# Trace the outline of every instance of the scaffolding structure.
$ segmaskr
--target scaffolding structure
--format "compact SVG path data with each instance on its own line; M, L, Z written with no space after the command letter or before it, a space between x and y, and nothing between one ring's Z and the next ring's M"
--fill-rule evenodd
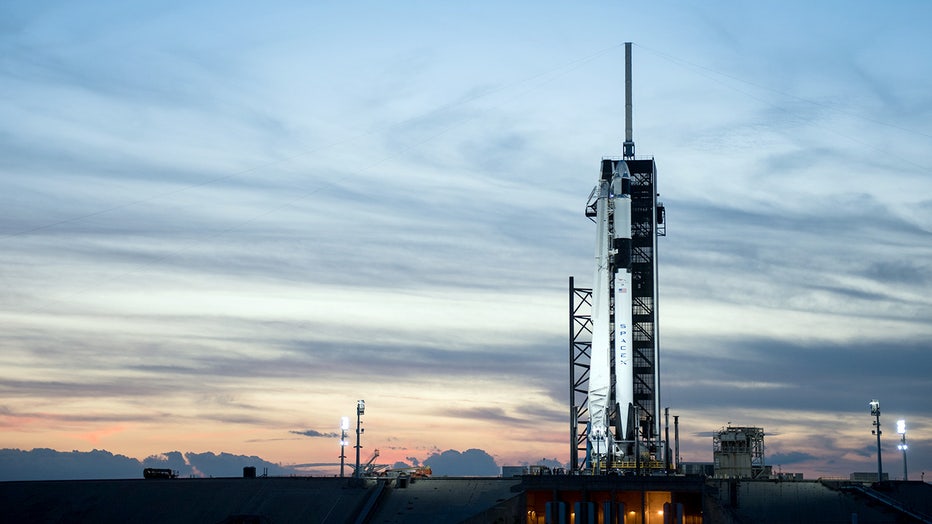
M575 288L574 277L569 276L569 356L570 362L569 371L570 397L570 468L573 472L585 469L588 462L587 424L589 419L588 407L588 390L592 332L591 309L592 288Z

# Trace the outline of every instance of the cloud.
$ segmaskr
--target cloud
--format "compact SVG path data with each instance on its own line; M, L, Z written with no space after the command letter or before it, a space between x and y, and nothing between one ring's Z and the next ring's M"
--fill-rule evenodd
M499 408L485 407L475 407L473 408L456 409L448 412L449 415L457 418L478 419L488 421L493 420L510 424L518 422L517 418L506 415L503 409Z
M932 276L932 272L928 264L923 264L918 261L910 260L888 260L875 262L866 268L863 273L865 277L875 280L881 283L914 285L919 286L926 284Z
M716 406L721 410L745 411L742 406L754 406L759 409L816 409L837 413L860 412L875 390L873 381L853 381L851 377L868 376L881 383L897 383L898 387L887 392L888 398L904 411L922 411L921 399L932 394L932 383L925 377L904 375L903 370L913 366L932 367L932 358L924 340L903 340L851 342L789 340L755 337L702 340L702 346L711 349L704 353L680 353L669 347L664 394L666 399L675 399L682 409Z
M286 467L252 456L208 452L200 453L172 451L150 456L140 460L102 450L62 452L50 449L37 448L28 451L16 449L0 449L0 480L7 481L38 480L114 479L131 478L142 478L143 468L165 468L174 470L182 477L198 476L223 477L239 477L243 475L243 468L247 466L256 467L259 474L265 473L275 476L283 476L301 474L296 468Z
M339 438L341 434L335 433L323 433L316 430L309 429L300 431L294 430L290 431L290 433L309 437L332 438Z
M173 451L147 457L142 461L103 450L62 452L50 449L35 448L29 451L14 449L0 449L0 480L4 481L142 478L143 468L165 468L177 471L180 477L199 476L226 477L239 477L243 475L243 467L248 466L256 467L259 472L277 476L297 474L297 470L274 464L257 457L224 453L216 454L211 452L199 453Z
M432 454L423 461L424 465L430 467L434 476L496 476L500 474L500 469L491 455L480 449L471 449L461 452L452 449Z
M20 480L54 480L110 478L142 478L142 467L138 460L122 455L116 455L104 450L61 452L51 449L38 448L28 451L13 449L0 449L0 479L5 481Z
M566 415L563 411L555 410L551 406L529 405L520 405L515 407L514 411L510 414L500 407L481 406L476 407L445 409L438 409L436 413L463 419L472 419L488 423L497 423L513 427L538 425L543 421L558 421L563 423L566 419Z
M803 452L793 451L794 452L772 454L765 457L766 462L770 464L781 465L788 465L810 461L817 458L815 455Z
M279 476L297 473L294 469L271 463L256 456L248 456L225 453L216 454L212 452L206 452L200 453L188 452L183 454L192 475L196 473L200 476L223 477L242 477L244 467L256 467L258 473L262 474L268 469L268 475Z

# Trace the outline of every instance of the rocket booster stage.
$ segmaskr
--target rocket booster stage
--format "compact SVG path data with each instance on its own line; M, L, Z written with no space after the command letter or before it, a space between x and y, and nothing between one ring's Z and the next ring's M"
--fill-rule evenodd
M595 454L626 454L634 435L632 336L631 217L630 174L625 160L603 160L600 180L589 199L595 198L595 216L597 228L595 255L596 267L592 295L592 341L589 383L589 439Z

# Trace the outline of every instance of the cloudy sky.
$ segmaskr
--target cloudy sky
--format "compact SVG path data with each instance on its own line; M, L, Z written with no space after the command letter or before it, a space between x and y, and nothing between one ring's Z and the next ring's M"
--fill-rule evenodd
M711 433L727 424L764 426L769 463L816 477L877 469L868 402L878 397L883 411L885 471L902 476L893 421L908 420L911 478L932 467L932 68L929 2L594 2L68 2L51 0L0 5L0 448L110 451L138 458L173 450L243 454L285 464L338 463L338 420L366 399L363 459L379 447L384 461L423 459L440 450L483 449L501 465L568 456L567 277L591 283L594 227L583 211L603 156L620 156L624 131L623 42L634 42L634 123L637 154L655 157L669 225L660 247L662 404L679 416L684 460L711 461Z

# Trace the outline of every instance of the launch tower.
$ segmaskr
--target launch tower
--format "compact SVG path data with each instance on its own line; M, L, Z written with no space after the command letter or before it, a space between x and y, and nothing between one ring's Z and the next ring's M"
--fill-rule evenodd
M571 450L571 469L606 473L612 470L648 470L663 467L663 459L669 455L660 433L659 372L659 348L657 306L657 238L665 235L665 209L657 200L656 165L653 158L636 158L632 136L631 43L625 43L626 137L621 158L604 158L601 163L598 180L586 206L585 214L596 223L595 271L592 288L577 288L573 277L569 279Z

